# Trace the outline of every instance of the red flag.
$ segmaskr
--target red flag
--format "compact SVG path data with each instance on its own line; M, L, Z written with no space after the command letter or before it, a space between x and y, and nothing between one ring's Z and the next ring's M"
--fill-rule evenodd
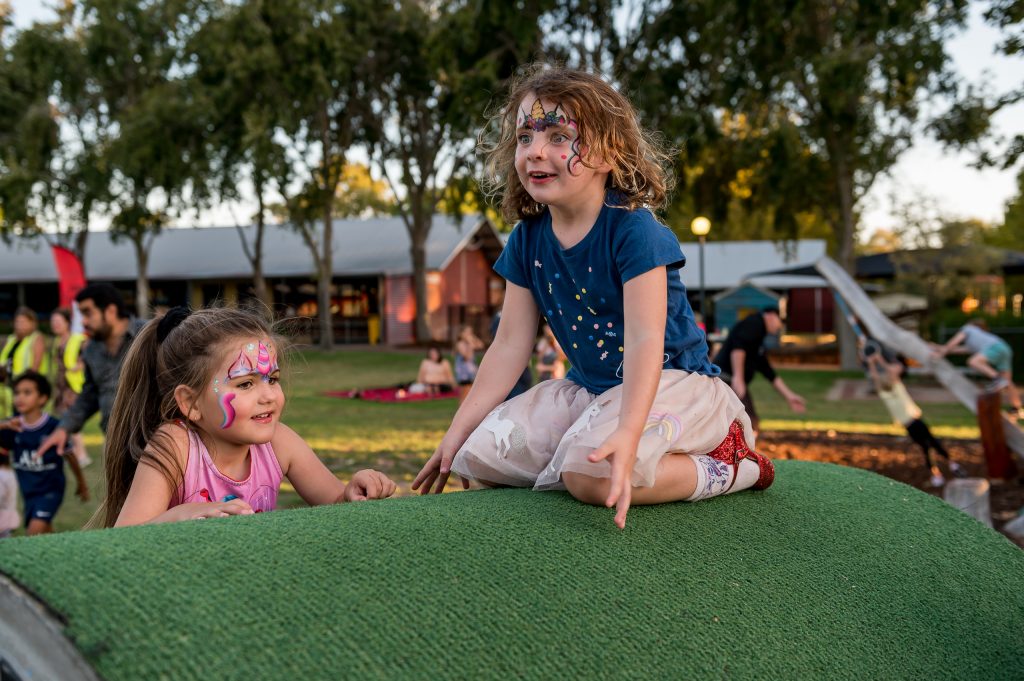
M59 280L59 303L61 307L72 308L75 295L86 285L82 264L76 255L68 249L54 244L52 251Z

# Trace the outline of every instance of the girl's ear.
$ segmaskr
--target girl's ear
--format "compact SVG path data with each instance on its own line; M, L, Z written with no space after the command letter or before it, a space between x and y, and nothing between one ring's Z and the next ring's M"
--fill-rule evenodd
M174 391L174 397L179 411L187 420L198 423L201 419L201 412L197 405L198 400L193 390L185 385L178 385Z
M603 159L599 159L599 163L596 164L594 168L595 172L602 173L606 173L610 175L614 169L611 164L606 161L602 158Z

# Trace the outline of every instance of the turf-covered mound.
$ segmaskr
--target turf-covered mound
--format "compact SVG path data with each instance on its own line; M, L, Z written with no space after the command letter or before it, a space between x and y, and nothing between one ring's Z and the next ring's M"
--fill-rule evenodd
M250 517L0 541L0 570L47 605L49 615L97 674L106 679L531 678L700 678L769 679L1024 678L1024 553L998 534L933 497L874 474L825 464L782 461L774 488L696 503L632 509L626 531L614 529L611 511L582 505L563 494L514 490L482 491L263 514ZM0 608L0 625L15 616Z

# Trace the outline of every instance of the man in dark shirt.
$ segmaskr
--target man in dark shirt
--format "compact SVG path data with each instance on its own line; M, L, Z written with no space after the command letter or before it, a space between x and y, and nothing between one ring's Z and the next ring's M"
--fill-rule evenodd
M779 334L783 326L778 308L768 308L758 313L748 315L732 329L713 361L722 369L721 378L729 383L746 408L755 433L759 431L759 419L748 386L756 372L760 372L786 400L792 410L798 413L805 412L805 400L788 388L782 378L775 373L769 362L765 352L764 343L767 336Z
M105 432L119 381L121 365L132 342L143 324L141 320L132 320L129 316L120 293L109 284L93 284L82 289L75 297L89 341L81 355L85 368L85 379L82 391L72 406L64 415L58 427L40 447L44 450L54 446L63 451L69 435L79 432L90 417L98 411L101 413L101 429Z

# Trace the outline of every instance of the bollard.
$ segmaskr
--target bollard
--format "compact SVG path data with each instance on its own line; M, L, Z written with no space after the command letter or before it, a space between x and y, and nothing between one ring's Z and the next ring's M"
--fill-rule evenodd
M990 482L983 478L951 479L946 485L943 494L944 500L951 505L976 519L989 527L993 527L990 511Z
M1001 394L997 392L984 392L979 395L977 403L977 416L981 437L981 441L985 456L988 478L994 480L1003 480L1010 479L1016 476L1016 467L1006 442L1001 409Z

